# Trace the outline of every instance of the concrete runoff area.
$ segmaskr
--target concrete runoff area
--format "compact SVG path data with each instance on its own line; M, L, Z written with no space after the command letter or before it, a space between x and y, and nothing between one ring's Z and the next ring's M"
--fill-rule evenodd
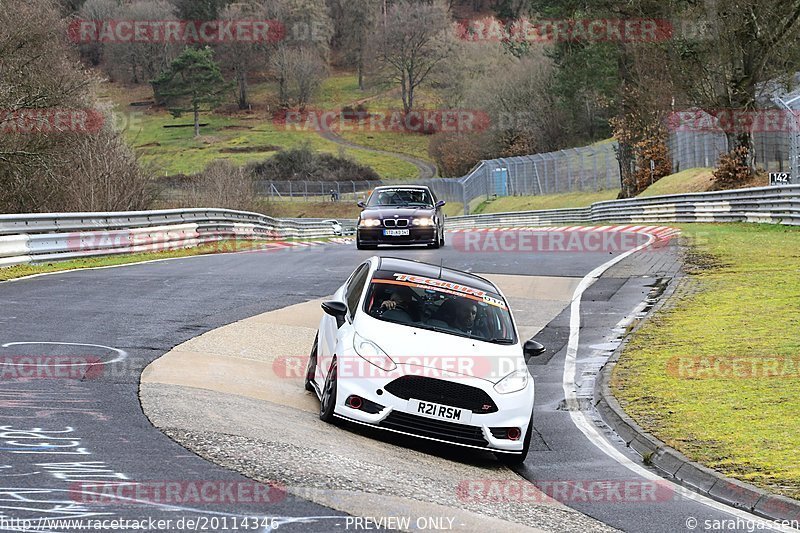
M557 502L531 485L525 488L541 495L525 502L471 502L459 497L459 485L470 480L495 480L501 483L528 483L495 460L491 453L477 452L461 457L458 449L361 427L338 428L318 420L319 401L303 389L302 372L281 376L281 361L304 361L310 350L322 312L320 298L258 315L208 332L178 346L149 365L142 374L140 392L143 409L156 427L201 456L256 479L281 483L293 494L361 518L411 517L411 530L417 517L452 519L456 531L565 531L614 531L609 527ZM541 276L486 275L506 293L523 340L532 337L568 305L579 279Z

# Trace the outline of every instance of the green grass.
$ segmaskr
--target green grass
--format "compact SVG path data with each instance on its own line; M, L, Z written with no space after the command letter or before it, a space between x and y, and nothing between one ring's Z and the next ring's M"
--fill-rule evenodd
M517 196L501 197L490 200L481 200L477 206L473 206L473 214L568 208L586 207L595 202L617 199L618 190L607 190L596 192L575 192L538 196ZM638 197L643 197L694 192L703 192L709 190L711 183L711 169L703 168L694 168L664 177L643 191ZM607 144L611 139L594 144Z
M652 434L691 458L725 474L794 498L800 498L800 461L796 460L800 444L800 393L800 275L800 229L762 224L686 225L683 230L693 244L689 258L690 286L697 289L677 299L673 308L659 313L634 334L612 377L612 389L627 413ZM790 363L779 375L749 374L744 377L728 377L713 370L712 359L729 365L732 358L745 358L749 364L767 357ZM693 357L702 357L703 373L675 370L691 362Z
M8 267L0 267L0 282L37 274L128 264L160 259L175 258L250 250L257 250L260 246L276 241L234 240L230 239L189 248L131 254L123 254L44 263L40 264L25 264ZM283 239L283 242L311 240L327 240L322 238L316 239L294 238Z
M405 154L425 161L434 162L428 153L428 147L431 137L423 134L371 131L345 131L340 133L341 137L353 143L372 148L391 152Z
M704 192L710 189L712 182L711 168L692 168L670 175L664 177L657 181L640 194L639 197L643 197L696 192Z
M596 192L577 192L538 196L508 196L486 201L476 207L473 213L496 213L518 211L586 207L595 202L616 199L619 191L609 190Z
M416 178L418 174L416 166L391 155L374 153L367 150L343 148L319 136L316 131L286 128L275 125L266 110L257 110L250 114L201 113L201 122L209 125L201 128L201 138L194 139L193 128L165 128L164 125L191 124L193 118L188 114L176 120L164 110L159 109L142 112L140 108L128 107L131 102L152 97L151 91L145 86L125 87L106 83L102 88L104 95L122 112L133 117L125 131L127 140L141 156L143 162L150 164L158 175L193 174L203 170L214 159L225 159L237 164L263 160L272 156L280 149L289 149L307 142L314 150L338 155L342 154L374 169L382 179L406 180ZM318 107L337 109L365 96L358 88L355 75L335 75L324 82L319 92L320 96ZM258 102L275 92L274 83L253 84L250 91L254 102ZM252 152L230 153L226 150L243 148L256 149Z
M320 218L343 219L355 219L361 211L355 201L343 200L339 202L322 201L284 200L275 199L268 202L261 202L258 211L274 217L293 218Z
M373 168L381 178L411 179L417 176L417 168L413 165L395 157L356 149L342 149L334 143L324 139L314 132L304 131L288 131L274 125L269 120L251 120L213 115L206 115L201 119L209 125L201 129L201 138L194 139L191 128L163 128L164 125L190 122L189 118L175 119L166 114L146 114L139 120L138 127L128 131L127 138L141 156L143 161L152 165L160 175L179 174L192 174L201 171L213 160L225 159L237 164L263 160L276 154L275 148L289 149L306 143L316 151L344 155ZM244 153L224 153L227 148L262 147L263 151Z
M356 75L350 74L338 74L325 79L316 95L315 100L312 107L326 109L339 109L343 106L350 105L362 99L374 96L375 93L367 89L361 91L358 87L358 80Z

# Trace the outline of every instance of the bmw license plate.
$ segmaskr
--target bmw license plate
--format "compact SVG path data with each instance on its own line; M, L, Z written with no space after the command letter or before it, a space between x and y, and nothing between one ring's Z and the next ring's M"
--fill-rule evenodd
M408 229L385 229L383 233L384 233L384 236L409 236L410 234L410 230Z
M461 423L470 423L472 413L470 410L428 402L410 399L408 406L410 412L416 415L431 418Z

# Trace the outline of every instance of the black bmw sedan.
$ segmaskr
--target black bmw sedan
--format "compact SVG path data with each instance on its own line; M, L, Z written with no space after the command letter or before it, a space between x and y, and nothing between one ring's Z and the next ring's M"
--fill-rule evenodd
M369 249L381 244L400 245L427 244L430 248L438 248L444 245L444 217L441 208L445 205L445 201L438 201L432 191L427 186L381 186L374 190L367 201L358 204L363 210L359 217L357 231L357 249Z

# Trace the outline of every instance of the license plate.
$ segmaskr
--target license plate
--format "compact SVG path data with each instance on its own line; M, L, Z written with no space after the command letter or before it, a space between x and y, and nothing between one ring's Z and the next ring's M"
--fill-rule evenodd
M410 230L406 229L388 229L384 230L384 235L387 236L409 236L410 234Z
M466 423L470 422L472 413L470 410L459 408L428 402L410 399L408 407L411 413L419 416L462 423Z

